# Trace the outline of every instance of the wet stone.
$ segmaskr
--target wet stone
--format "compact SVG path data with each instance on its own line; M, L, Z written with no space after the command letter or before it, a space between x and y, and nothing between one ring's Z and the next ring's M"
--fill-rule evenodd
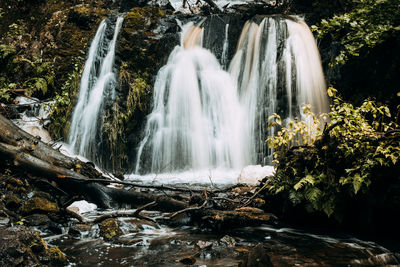
M5 201L5 205L7 208L11 210L15 210L19 208L20 207L22 202L20 198L13 194L8 194L6 197Z
M91 231L92 225L82 224L78 224L69 228L68 233L70 235L76 237L81 237L89 235L90 231Z
M54 263L51 265L64 265L67 263L67 259L63 252L57 247L52 247L48 249L47 254L50 261L50 262Z
M99 224L100 232L100 236L102 236L105 240L109 241L114 240L120 236L121 234L122 236L122 230L121 230L117 221L117 220L116 220L112 218L105 220Z
M28 225L33 226L45 225L49 223L50 221L49 217L47 215L41 214L35 214L24 217L24 218Z
M179 260L179 262L180 262L185 265L193 265L196 261L195 257L193 256L188 256L190 257L185 257Z
M9 218L5 217L0 217L0 227L3 226L7 226L9 224L10 220Z
M220 239L221 243L227 246L228 247L234 247L236 244L236 240L232 237L228 235L225 235L224 237Z
M24 214L31 214L37 212L41 213L52 212L58 212L59 210L56 204L56 203L50 201L44 198L36 197L34 197L28 200L22 205L21 210Z
M22 186L25 184L19 179L16 178L12 178L8 180L8 183L13 185L16 186Z

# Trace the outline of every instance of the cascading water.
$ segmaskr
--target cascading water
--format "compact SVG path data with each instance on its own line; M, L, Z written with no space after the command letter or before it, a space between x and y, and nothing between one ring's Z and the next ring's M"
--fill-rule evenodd
M253 155L252 161L265 164L271 163L273 152L269 150L265 141L272 133L273 129L267 130L266 123L270 115L277 113L288 120L292 119L296 116L302 117L302 109L305 104L311 104L313 111L318 114L328 111L329 107L322 67L317 47L313 36L305 23L297 17L286 19L279 17L266 17L258 24L254 22L247 22L244 27L238 43L238 48L229 68L230 73L236 78L240 96L247 119L246 131L247 143L252 147Z
M154 108L148 119L146 126L146 135L140 145L138 156L136 171L167 172L178 170L193 169L197 170L220 167L231 168L240 168L249 162L244 152L246 148L243 142L241 109L233 80L228 73L224 71L213 54L202 47L203 30L192 23L188 23L183 27L181 45L176 47L170 56L167 64L158 73L154 88Z
M311 103L313 112L318 113L329 111L328 101L325 91L325 83L318 51L313 36L305 23L299 17L287 18L272 16L263 18L259 23L250 21L245 24L239 39L236 53L229 66L229 73L225 72L210 51L202 48L204 29L191 23L185 25L182 30L181 45L175 48L171 54L167 64L158 73L154 90L154 108L147 121L145 136L139 147L136 168L136 173L155 173L185 170L197 170L223 167L239 170L248 164L262 163L267 165L271 160L272 151L268 150L265 140L273 131L267 130L266 123L269 116L276 112L288 120L302 116L302 105ZM225 37L223 41L221 63L226 64L226 58L229 26L225 23Z
M106 19L102 21L91 44L87 60L84 69L81 80L79 95L75 109L73 113L70 131L68 140L70 148L74 153L88 158L94 160L97 151L99 128L101 128L102 119L101 118L102 110L105 99L109 99L113 100L115 97L115 74L113 70L116 44L118 35L122 25L123 17L118 17L114 27L114 33L110 42L105 38L107 26Z

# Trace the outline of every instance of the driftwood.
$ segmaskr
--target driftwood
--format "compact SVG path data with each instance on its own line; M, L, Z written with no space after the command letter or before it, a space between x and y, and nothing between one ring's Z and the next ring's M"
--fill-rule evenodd
M85 163L73 158L68 157L20 129L10 121L0 115L0 157L29 177L39 177L52 185L69 198L74 200L74 196L82 196L87 200L96 204L101 208L109 208L115 205L128 204L134 207L139 207L135 212L128 214L121 212L116 212L104 216L103 220L108 217L131 216L151 220L138 214L144 209L171 212L162 222L173 224L186 224L190 222L195 222L213 228L230 228L237 226L266 223L272 219L271 215L252 209L243 210L245 206L250 205L252 201L264 187L251 196L243 197L221 196L220 193L227 194L235 188L244 185L235 185L227 188L210 190L185 188L181 187L142 185L129 182L111 180L104 177L90 164ZM143 188L152 188L158 192L146 192L131 191L105 186L114 183L128 185L134 189ZM83 218L71 212L66 213L82 222ZM165 192L178 192L179 194L174 196Z

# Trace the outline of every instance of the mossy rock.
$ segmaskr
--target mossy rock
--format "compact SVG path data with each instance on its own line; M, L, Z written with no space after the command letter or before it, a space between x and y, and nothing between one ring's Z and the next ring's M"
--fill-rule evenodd
M49 248L44 240L40 237L39 233L31 230L23 226L16 226L11 228L0 228L0 266L42 266L46 265L51 266L63 266L67 264L67 260L64 254L56 247Z
M6 196L5 205L8 209L14 210L17 209L21 206L22 200L14 194L9 194Z
M138 31L144 31L148 30L152 26L154 26L155 22L160 18L167 16L164 11L158 7L146 6L148 7L140 7L132 8L130 12L124 16L124 22L124 29L123 29L126 33L131 34Z
M60 210L59 209L56 203L50 201L44 198L37 197L33 197L25 202L22 206L20 210L25 214L40 213L54 212L58 212Z
M99 225L100 230L100 234L105 240L109 241L114 240L120 236L121 234L122 236L122 231L120 228L118 223L116 219L111 218L105 220L101 223Z
M83 4L75 6L70 10L70 11L68 15L68 22L72 22L76 24L79 28L87 30L91 30L90 29L92 25L93 24L98 21L98 19L106 16L108 12L107 10L100 8L96 8L92 7L87 4Z
M63 252L57 247L52 247L47 250L47 253L50 263L51 266L63 266L67 264L67 259Z

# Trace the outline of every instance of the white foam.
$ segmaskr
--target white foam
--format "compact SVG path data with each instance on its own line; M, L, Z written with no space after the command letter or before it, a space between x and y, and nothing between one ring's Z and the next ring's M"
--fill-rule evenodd
M250 165L242 169L242 170L238 179L238 183L243 184L253 185L257 185L259 181L268 176L272 176L275 172L275 168L272 166L251 165Z

